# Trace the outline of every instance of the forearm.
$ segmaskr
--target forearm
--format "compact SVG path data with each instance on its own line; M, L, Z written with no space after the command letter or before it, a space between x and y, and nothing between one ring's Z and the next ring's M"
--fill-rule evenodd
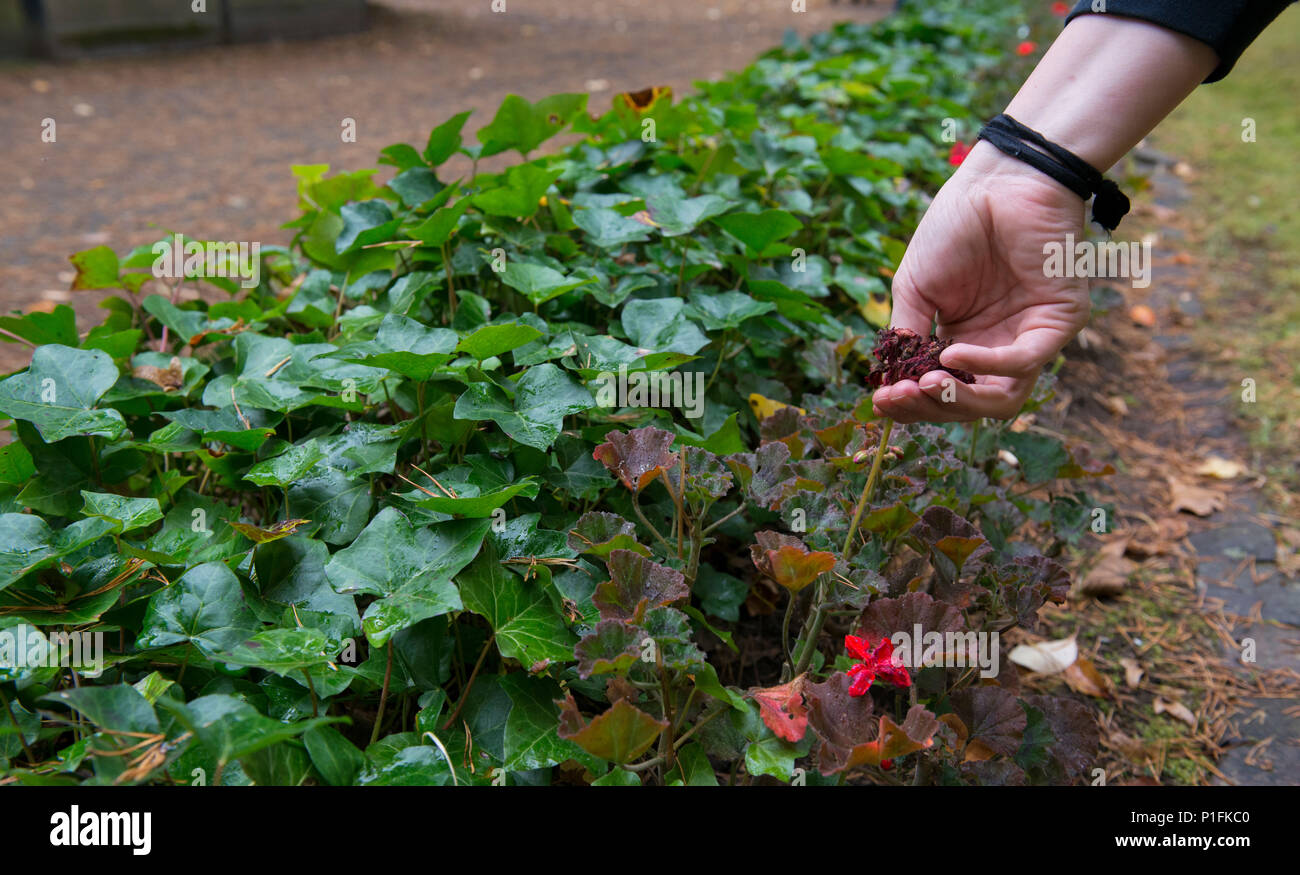
M1112 15L1091 15L1079 17L1066 27L1007 108L1007 114L1083 158L1103 172L1119 160L1197 87L1218 65L1216 53L1203 42L1146 22ZM987 143L980 143L980 149L992 149Z

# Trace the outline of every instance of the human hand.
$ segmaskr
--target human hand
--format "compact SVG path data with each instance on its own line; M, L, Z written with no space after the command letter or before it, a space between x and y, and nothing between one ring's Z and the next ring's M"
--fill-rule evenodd
M967 385L938 370L876 390L872 398L875 413L901 422L974 420L981 417L1010 418L1020 410L1043 367L1086 325L1091 308L1087 279L1046 277L1044 245L1052 241L1064 246L1067 233L1083 240L1085 206L1078 196L1042 173L980 141L927 210L893 280L893 325L927 337L937 316L937 336L956 341L939 356L942 365L974 372L977 382Z

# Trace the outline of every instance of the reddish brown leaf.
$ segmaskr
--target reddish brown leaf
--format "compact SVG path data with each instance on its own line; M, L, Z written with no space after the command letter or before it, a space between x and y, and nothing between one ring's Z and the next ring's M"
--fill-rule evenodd
M603 464L630 490L637 493L660 475L661 471L677 464L677 456L669 452L675 437L669 432L652 427L646 427L625 432L609 432L606 436L607 442L597 446L592 456Z
M690 592L680 572L653 562L635 552L627 550L612 550L606 563L611 579L598 585L591 598L604 619L624 620L639 624L647 608L667 605L689 596Z
M946 636L950 632L958 632L964 628L965 622L960 611L948 603L931 598L928 594L918 592L905 594L899 598L875 600L865 609L858 622L858 635L873 640L883 638L892 639L896 633L902 632L907 634L915 646L924 644L924 636L920 641L916 641L916 627L920 627L921 636L931 632ZM917 668L910 664L911 653L905 648L898 652L899 658L910 668Z
M955 712L969 729L970 741L967 746L967 759L986 759L993 754L1012 755L1019 747L1028 720L1015 695L1000 687L980 686L956 691L951 698Z
M1100 732L1094 715L1086 706L1073 700L1057 697L1036 695L1024 697L1025 703L1042 711L1055 739L1048 749L1051 758L1062 765L1070 776L1079 777L1095 765L1100 741Z

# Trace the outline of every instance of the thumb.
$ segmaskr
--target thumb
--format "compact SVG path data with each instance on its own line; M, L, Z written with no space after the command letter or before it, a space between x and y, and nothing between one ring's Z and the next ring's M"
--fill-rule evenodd
M954 343L940 353L940 362L946 366L970 371L977 374L1011 377L1027 377L1033 375L1057 353L1068 339L1057 329L1041 327L1022 332L1012 344L995 347L986 347L968 343Z

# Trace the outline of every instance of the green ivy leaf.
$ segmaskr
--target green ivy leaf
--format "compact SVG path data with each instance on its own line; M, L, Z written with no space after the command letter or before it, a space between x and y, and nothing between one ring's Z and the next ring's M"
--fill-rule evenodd
M531 367L518 382L514 399L510 399L500 387L489 383L473 383L459 398L454 409L455 419L492 420L509 436L520 443L543 450L547 449L559 436L564 417L594 407L595 401L587 390L554 365L547 363Z
M499 560L497 550L489 544L474 562L457 578L465 608L486 618L496 634L497 646L503 657L518 659L525 667L573 659L573 646L576 640L546 595L535 582L523 581L506 570Z
M119 373L111 358L100 350L81 350L56 344L36 348L29 368L0 382L0 411L12 418L32 422L48 444L76 435L103 436L112 440L121 435L126 426L121 413L113 409L95 409L95 404L117 381Z

